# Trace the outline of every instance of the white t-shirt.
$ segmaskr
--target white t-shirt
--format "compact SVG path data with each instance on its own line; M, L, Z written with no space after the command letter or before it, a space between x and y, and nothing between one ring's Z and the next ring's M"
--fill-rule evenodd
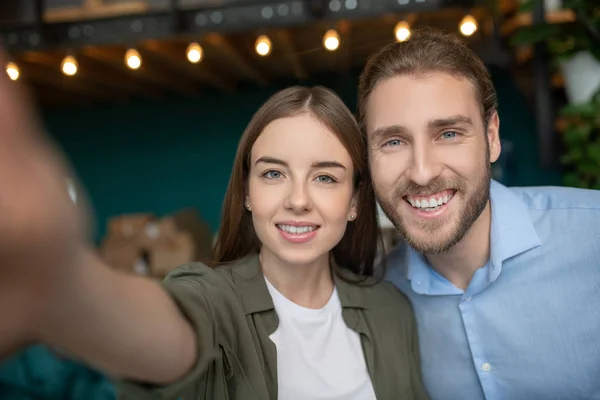
M372 400L376 399L364 357L359 334L347 327L342 316L342 308L336 289L327 303L322 309L308 309L295 304L280 293L270 282L266 280L279 320L279 326L270 337L277 347L278 396L279 400Z

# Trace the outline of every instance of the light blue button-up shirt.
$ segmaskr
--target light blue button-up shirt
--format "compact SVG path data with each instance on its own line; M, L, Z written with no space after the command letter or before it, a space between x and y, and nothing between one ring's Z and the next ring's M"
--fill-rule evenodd
M422 256L406 245L397 246L388 256L388 278L409 297L413 305L419 329L424 384L433 400L567 400L600 399L600 191L554 187L532 188L508 188L494 181L491 185L491 206L492 212L490 261L477 271L466 290L461 290L430 268Z

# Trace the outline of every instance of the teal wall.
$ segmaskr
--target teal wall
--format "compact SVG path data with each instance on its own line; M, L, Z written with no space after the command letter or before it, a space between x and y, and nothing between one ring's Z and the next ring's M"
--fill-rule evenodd
M141 102L125 106L82 109L69 109L44 113L46 126L64 149L89 195L96 214L97 239L103 236L107 217L118 214L150 211L160 215L188 206L196 207L213 230L217 229L220 219L220 211L239 137L254 112L279 86L265 89L251 89L231 95L214 95L192 100L175 99L159 102ZM557 183L557 175L540 171L537 167L537 156L533 118L518 91L502 71L494 73L499 94L502 136L515 142L516 161L507 183L514 185L529 185ZM351 109L355 109L357 76L335 76L322 77L311 84L321 83L333 89L341 96Z

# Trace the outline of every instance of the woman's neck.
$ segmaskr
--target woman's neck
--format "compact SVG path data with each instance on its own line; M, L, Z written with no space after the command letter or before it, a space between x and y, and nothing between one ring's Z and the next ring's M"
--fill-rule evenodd
M268 250L263 248L260 253L260 260L263 273L270 283L282 294L291 301L303 307L317 309L322 308L330 299L333 291L334 285L329 263L329 254L324 255L313 262L306 264L293 264L287 263Z

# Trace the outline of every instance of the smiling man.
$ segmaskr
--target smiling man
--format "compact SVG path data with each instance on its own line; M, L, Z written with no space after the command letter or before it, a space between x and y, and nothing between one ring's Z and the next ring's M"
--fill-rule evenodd
M359 92L359 118L368 141L371 172L376 193L383 210L398 229L408 245L401 245L389 255L388 278L411 299L418 321L424 381L432 399L512 399L591 399L600 396L600 217L600 191L565 188L508 188L491 179L491 164L497 160L501 152L496 94L487 70L471 50L456 37L431 30L415 31L408 41L387 46L370 59L361 77Z

